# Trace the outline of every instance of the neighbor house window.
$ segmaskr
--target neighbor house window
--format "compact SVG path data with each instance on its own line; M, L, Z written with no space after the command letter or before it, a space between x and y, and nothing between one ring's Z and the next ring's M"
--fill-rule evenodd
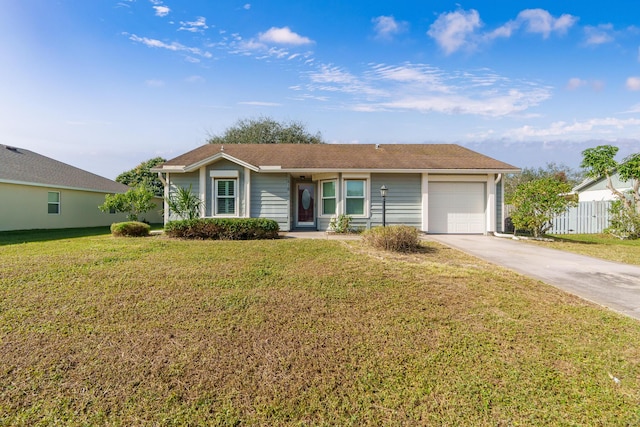
M346 206L345 213L348 215L353 215L360 216L365 215L366 189L366 180L354 179L345 181L345 185L346 189L345 194Z
M215 215L236 215L237 210L237 187L236 189L237 179L214 179L215 187Z
M48 192L48 214L60 214L60 193L58 192Z
M330 181L323 181L321 184L322 213L322 215L336 215L336 180Z

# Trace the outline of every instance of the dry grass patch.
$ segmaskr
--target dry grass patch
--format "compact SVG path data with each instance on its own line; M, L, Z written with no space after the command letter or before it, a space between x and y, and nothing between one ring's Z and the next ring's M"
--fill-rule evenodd
M0 250L0 350L3 356L0 372L0 424L5 425L378 425L444 425L631 424L640 422L637 406L639 397L640 326L634 321L601 309L555 289L430 242L420 254L394 254L373 251L356 242L293 239L253 242L180 241L157 237L140 240L88 237L64 241L1 246ZM609 378L609 372L622 380L618 385Z
M622 240L609 235L599 234L581 234L576 235L561 235L553 236L555 240L551 242L527 240L528 243L536 244L542 246L594 257L612 261L636 265L640 265L640 239L632 240Z

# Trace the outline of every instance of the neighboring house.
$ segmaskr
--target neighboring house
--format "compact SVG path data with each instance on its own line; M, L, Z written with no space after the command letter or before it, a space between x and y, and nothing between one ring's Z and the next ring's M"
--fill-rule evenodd
M351 216L353 226L368 228L382 224L382 200L380 189L384 184L388 189L386 200L386 224L407 224L428 233L487 233L503 230L503 174L520 172L518 168L456 145L446 144L377 145L313 144L238 144L229 145L206 144L152 169L160 174L165 184L165 196L169 196L176 187L191 188L202 200L201 217L246 217L275 219L283 231L297 229L328 230L331 218L343 214ZM174 219L165 204L165 222Z
M113 214L101 212L97 207L105 202L105 194L123 193L129 190L127 186L25 149L0 144L0 231L15 230L68 228L81 227L107 226L113 223L126 220L126 214ZM162 222L161 214L150 211L147 219L151 222Z
M572 194L577 194L579 198L579 202L596 201L610 201L617 200L617 198L610 189L607 188L607 178L603 176L598 178L588 178L572 189ZM622 181L617 172L612 177L612 183L614 188L623 193L632 189L632 181Z

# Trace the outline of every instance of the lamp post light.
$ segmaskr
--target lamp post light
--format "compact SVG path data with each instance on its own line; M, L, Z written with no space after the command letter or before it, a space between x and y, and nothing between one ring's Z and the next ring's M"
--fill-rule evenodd
M386 227L386 197L388 192L388 188L384 185L380 188L380 192L382 199L382 223L383 227Z

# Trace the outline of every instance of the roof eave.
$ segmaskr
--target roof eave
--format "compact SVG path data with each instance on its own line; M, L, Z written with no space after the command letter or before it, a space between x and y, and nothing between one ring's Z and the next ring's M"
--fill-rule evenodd
M432 168L418 169L386 169L364 168L283 168L275 166L260 166L258 172L269 173L333 173L339 173L343 172L350 173L428 173L437 174L464 174L468 175L506 173L520 173L522 169L501 169L497 168L487 169L436 169Z
M164 165L159 168L151 168L151 172L185 173L193 172L198 170L202 167L212 163L214 163L222 159L227 160L254 171L259 172L259 167L248 163L223 152L220 152L194 163L187 165Z
M128 190L123 189L119 191L111 190L107 190L87 188L78 187L70 186L48 183L41 183L31 182L0 179L0 183L38 187L57 189L64 189L69 190L91 192L107 194L124 193Z

